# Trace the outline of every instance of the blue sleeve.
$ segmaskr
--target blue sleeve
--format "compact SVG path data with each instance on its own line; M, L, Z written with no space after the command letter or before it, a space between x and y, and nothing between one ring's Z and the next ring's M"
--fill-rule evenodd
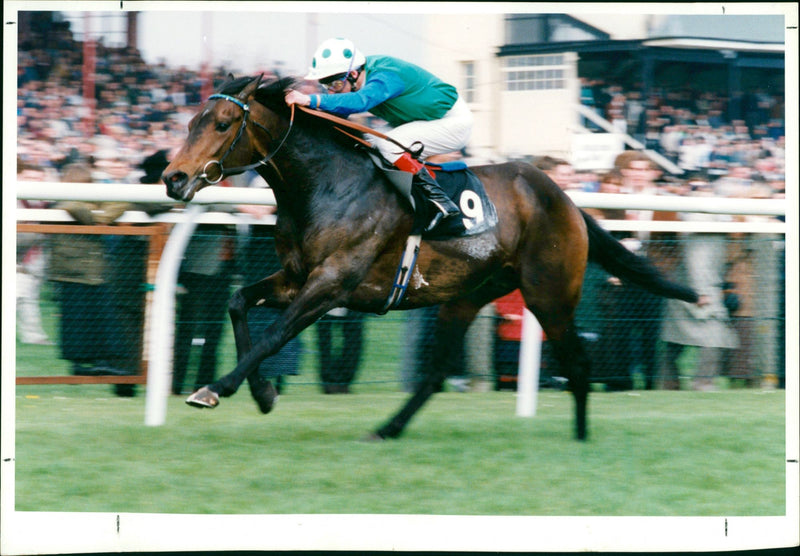
M342 116L365 112L382 103L401 94L405 88L404 82L395 74L387 72L382 72L368 76L363 88L357 92L334 94L312 95L311 106Z

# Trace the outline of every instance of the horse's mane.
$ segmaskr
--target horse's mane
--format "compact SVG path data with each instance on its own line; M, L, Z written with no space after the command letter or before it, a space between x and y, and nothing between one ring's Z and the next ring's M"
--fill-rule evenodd
M255 93L254 100L274 112L288 117L289 109L284 99L286 91L296 86L301 81L294 77L284 77L273 79L260 84ZM311 129L333 131L331 135L334 139L352 144L352 139L337 131L333 130L334 124L326 120L312 116L296 109L295 114L295 124ZM243 77L235 78L223 84L218 92L229 95L236 95L258 77L248 76ZM364 137L361 133L354 130L348 130L353 136Z

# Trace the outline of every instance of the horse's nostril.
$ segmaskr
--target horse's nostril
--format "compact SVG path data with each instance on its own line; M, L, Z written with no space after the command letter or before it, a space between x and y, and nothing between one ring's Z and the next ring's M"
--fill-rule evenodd
M165 183L170 186L176 186L186 182L188 177L186 173L179 171L175 171L168 174L163 174L162 178Z
M162 179L166 186L167 196L177 200L182 200L184 196L183 190L188 182L188 176L185 172L178 171L171 172L162 174Z

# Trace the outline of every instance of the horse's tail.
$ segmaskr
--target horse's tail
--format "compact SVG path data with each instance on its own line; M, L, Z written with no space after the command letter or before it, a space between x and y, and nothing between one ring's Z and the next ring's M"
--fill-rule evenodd
M698 295L693 289L667 280L662 274L649 260L630 251L619 241L601 227L595 219L585 212L581 211L586 223L589 240L589 260L600 264L606 271L622 280L636 285L656 295L664 297L677 299L693 303L699 299Z

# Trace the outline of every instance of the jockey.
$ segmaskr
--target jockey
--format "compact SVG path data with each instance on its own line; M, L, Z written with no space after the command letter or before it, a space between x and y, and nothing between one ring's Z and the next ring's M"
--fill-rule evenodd
M442 154L460 150L465 147L470 135L473 121L471 112L454 87L414 64L393 57L381 55L365 57L350 40L337 38L324 41L316 51L306 79L319 81L331 94L323 95L317 94L307 95L295 90L289 91L285 98L287 105L296 104L322 110L343 116L367 111L386 121L392 129L386 135L406 146L418 140L424 145L426 155ZM460 214L458 208L422 164L406 152L399 153L396 144L374 137L374 144L385 158L399 169L413 174L412 185L418 188L435 208L435 213L427 227L430 232L442 219Z

